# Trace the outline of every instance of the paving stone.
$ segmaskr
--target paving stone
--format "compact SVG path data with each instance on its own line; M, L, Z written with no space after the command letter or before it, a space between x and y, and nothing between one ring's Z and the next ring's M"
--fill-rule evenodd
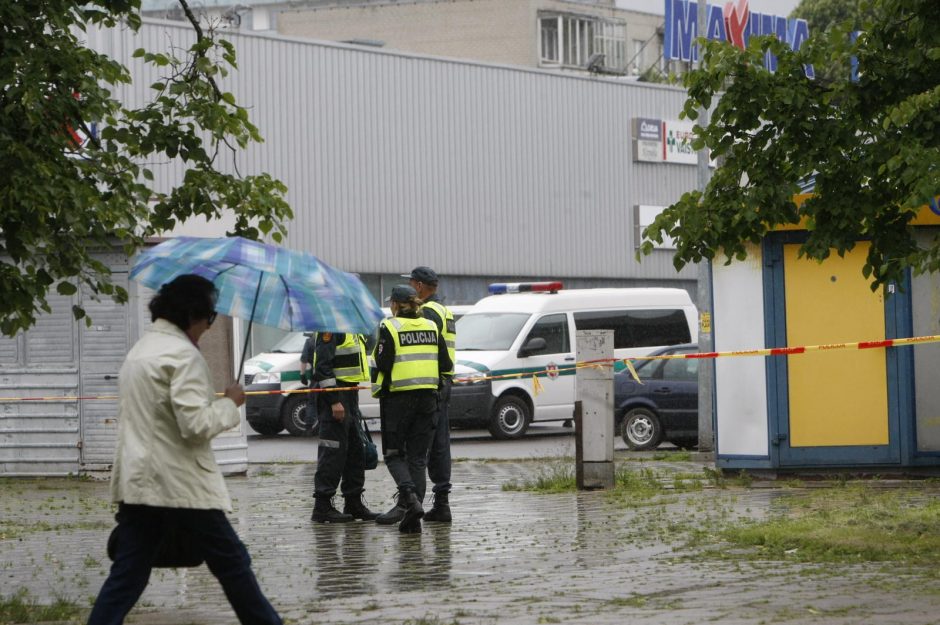
M396 528L362 522L328 525L310 523L315 464L253 464L247 476L226 479L236 507L230 519L247 546L263 589L287 622L410 625L568 623L676 625L711 622L726 623L925 624L938 622L940 596L919 577L897 577L878 565L846 565L824 570L794 563L762 562L737 563L701 556L677 540L685 527L720 517L760 518L772 513L781 488L719 489L679 493L654 506L622 501L604 492L545 494L502 490L505 483L533 478L558 464L515 462L461 462L454 464L453 524L426 523L421 535L401 535ZM113 509L107 501L107 482L71 479L11 479L0 482L0 595L24 590L33 597L51 601L59 597L90 604L108 572L105 542L113 523ZM237 621L216 581L204 566L195 569L155 570L148 588L127 622L145 625L227 625ZM371 507L383 511L392 504L394 484L382 465L367 474L366 499ZM649 462L632 468L701 472L702 462Z

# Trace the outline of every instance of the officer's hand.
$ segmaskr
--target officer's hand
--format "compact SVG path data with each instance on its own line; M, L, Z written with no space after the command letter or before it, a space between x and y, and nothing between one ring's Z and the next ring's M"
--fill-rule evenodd
M331 405L333 419L339 422L344 421L346 415L344 407L342 403L338 402Z
M239 407L245 403L246 399L246 395L242 386L238 383L234 383L224 390L224 396L230 399Z
M302 384L306 386L310 384L311 379L310 375L308 371L303 371L300 375L300 380Z

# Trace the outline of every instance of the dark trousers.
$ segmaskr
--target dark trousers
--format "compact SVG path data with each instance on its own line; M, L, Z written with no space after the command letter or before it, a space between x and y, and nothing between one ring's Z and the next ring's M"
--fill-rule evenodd
M383 453L385 463L401 494L414 492L420 501L424 497L426 486L426 477L427 455L432 434L434 414L437 408L437 392L429 389L421 389L391 393L380 399Z
M440 398L435 419L435 427L429 450L427 464L428 476L433 484L433 492L448 494L451 490L451 447L449 421L449 405L452 383L450 377L444 377L444 382L440 390Z
M250 567L250 556L223 512L219 510L202 510L129 505L121 503L116 517L118 522L117 546L110 572L100 591L88 621L88 625L119 625L138 600L148 583L157 546L160 542L165 525L171 521L182 531L194 535L211 572L219 581L240 622L244 625L280 625L282 621L262 592Z
M342 485L341 491L344 497L358 497L364 489L365 473L364 453L362 441L359 435L359 425L358 390L321 393L316 394L319 410L320 428L317 466L314 479L314 497L331 498ZM343 403L346 415L342 423L333 419L331 404L338 399Z

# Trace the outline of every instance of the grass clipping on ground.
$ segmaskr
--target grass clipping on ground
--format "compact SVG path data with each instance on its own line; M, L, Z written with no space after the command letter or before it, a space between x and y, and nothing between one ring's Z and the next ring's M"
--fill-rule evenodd
M767 514L757 520L717 514L675 527L684 529L686 546L700 550L705 555L724 559L783 560L806 562L896 562L930 566L940 560L940 492L934 479L896 487L880 482L838 480L830 483L814 483L810 489L800 482L782 482ZM690 515L708 502L697 500L715 489L732 493L750 488L751 480L743 474L730 479L708 468L699 473L621 467L616 471L614 488L606 493L610 500L626 508L665 506L682 494ZM574 492L576 487L573 463L562 463L544 467L531 479L506 483L503 490L548 493Z
M940 558L940 500L933 485L924 484L924 488L882 488L869 483L855 483L850 485L815 488L808 492L785 494L776 500L774 514L766 520L746 522L721 529L717 535L731 545L755 549L764 557L812 562L902 562L914 564L935 564Z
M11 624L73 621L86 612L73 602L60 598L55 598L52 604L43 604L28 595L22 590L8 597L0 597L0 624Z

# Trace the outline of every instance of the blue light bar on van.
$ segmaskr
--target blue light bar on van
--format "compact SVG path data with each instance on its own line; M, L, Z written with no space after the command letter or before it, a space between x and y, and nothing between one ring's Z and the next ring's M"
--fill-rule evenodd
M494 295L498 294L530 292L548 292L553 293L563 289L563 283L559 281L553 281L551 282L513 283L491 283L488 288L489 293Z

